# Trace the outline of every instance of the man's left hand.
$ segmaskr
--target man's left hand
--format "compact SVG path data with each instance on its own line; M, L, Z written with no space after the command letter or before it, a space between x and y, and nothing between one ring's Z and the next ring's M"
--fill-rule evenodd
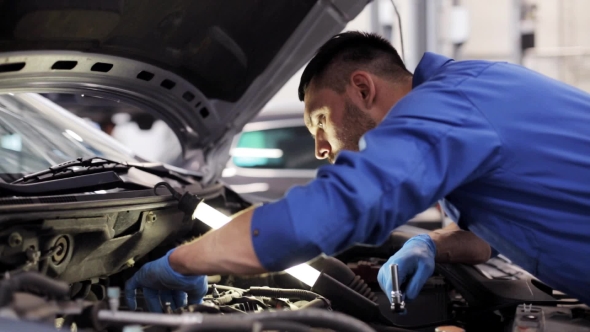
M426 281L434 273L435 263L436 247L429 235L423 234L414 237L407 241L402 248L387 261L380 269L378 273L378 281L382 289L391 301L391 294L393 286L391 272L390 268L392 264L397 264L399 269L398 274L400 287L407 282L407 288L402 290L404 293L406 301L408 302L416 298Z
M203 297L206 295L208 287L206 276L185 276L173 270L169 263L169 256L176 249L171 249L164 257L146 264L130 279L126 282L125 291L125 297L130 310L136 310L137 306L136 297L136 289L142 288L143 292L149 311L154 312L163 312L162 303L169 302L173 310L190 304L196 304L201 303Z

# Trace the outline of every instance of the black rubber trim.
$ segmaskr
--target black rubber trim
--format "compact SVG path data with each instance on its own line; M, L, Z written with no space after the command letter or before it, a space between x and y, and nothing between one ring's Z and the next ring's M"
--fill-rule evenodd
M111 189L125 184L116 172L107 172L77 176L75 177L29 184L12 184L0 183L0 190L3 194L27 196L34 196L54 194L66 194L75 192L86 191L102 190Z

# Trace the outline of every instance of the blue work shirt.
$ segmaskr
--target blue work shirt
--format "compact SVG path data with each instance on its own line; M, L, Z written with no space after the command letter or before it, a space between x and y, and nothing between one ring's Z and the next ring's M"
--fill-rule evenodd
M360 142L361 152L341 151L334 164L319 169L317 178L307 185L291 189L282 200L259 208L254 213L252 224L254 250L263 266L270 270L280 270L308 260L321 253L333 254L357 243L379 244L386 240L392 230L443 198L460 212L460 226L473 232L501 253L549 285L590 304L590 94L517 65L484 61L455 61L439 55L426 53L417 68L413 80L413 90L396 104L378 126L364 135Z

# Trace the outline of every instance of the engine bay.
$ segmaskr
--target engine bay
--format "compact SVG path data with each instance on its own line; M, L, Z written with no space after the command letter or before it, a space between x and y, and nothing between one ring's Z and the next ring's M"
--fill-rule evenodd
M305 283L288 273L275 273L256 276L208 276L208 293L200 304L178 306L174 303L162 303L162 313L148 313L142 295L138 290L138 309L130 312L123 294L125 282L144 264L163 256L168 250L205 233L210 229L205 222L189 213L204 200L216 209L232 215L248 206L239 196L222 186L203 188L187 185L174 189L165 185L154 189L117 191L100 194L74 194L23 198L7 197L0 199L3 210L0 220L0 268L4 275L0 283L0 329L30 331L258 331L461 331L590 331L590 311L588 307L546 286L503 257L495 257L482 265L437 264L435 273L427 282L416 299L405 304L404 311L392 310L390 297L382 292L377 281L378 270L409 238L428 230L405 225L393 231L388 240L380 246L356 246L333 257L319 257L308 264L319 273L312 283Z

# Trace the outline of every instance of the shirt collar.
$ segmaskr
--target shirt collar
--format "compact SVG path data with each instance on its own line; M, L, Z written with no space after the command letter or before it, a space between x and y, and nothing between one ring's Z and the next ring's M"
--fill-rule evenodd
M429 80L441 67L450 62L454 60L444 56L429 52L426 52L423 56L416 69L414 73L413 80L413 88L415 88L421 84Z

